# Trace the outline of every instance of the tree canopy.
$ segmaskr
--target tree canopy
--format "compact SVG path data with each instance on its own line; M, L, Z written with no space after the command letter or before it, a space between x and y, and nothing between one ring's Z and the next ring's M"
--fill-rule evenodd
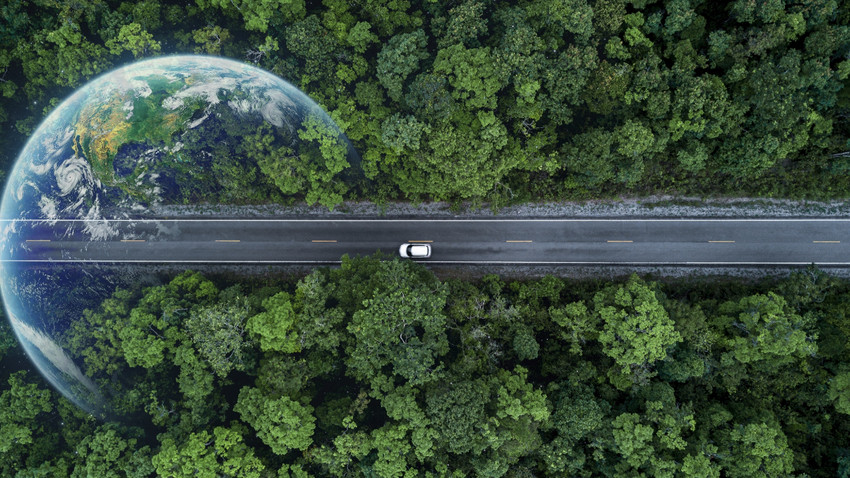
M98 422L49 390L40 378L25 371L0 371L0 475L73 477L270 476L531 476L839 477L848 464L843 438L850 429L850 340L846 318L850 281L811 268L764 281L656 279L634 275L617 279L570 280L553 277L509 281L492 274L474 280L440 279L417 263L377 256L343 259L341 267L316 269L301 278L242 277L185 271L158 284L116 290L65 334L69 352L95 381L114 384L105 399L116 413L111 421Z
M748 2L581 0L422 2L399 1L207 0L83 1L72 4L10 0L0 13L0 125L4 125L0 162L7 170L32 129L63 97L95 76L132 60L167 54L195 52L226 56L266 68L303 89L329 113L353 142L351 146L309 118L298 137L313 146L310 154L271 138L268 130L244 131L244 143L214 147L216 172L206 178L222 188L197 187L190 199L237 203L299 200L333 207L348 199L380 201L402 199L505 203L651 193L712 194L826 199L846 197L850 189L848 137L850 20L844 4L833 0ZM350 162L349 147L359 152L363 162ZM361 171L369 181L354 179Z

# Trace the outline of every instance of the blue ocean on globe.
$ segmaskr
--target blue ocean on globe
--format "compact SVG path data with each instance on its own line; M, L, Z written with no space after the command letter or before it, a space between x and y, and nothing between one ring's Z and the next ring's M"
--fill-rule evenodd
M348 141L323 109L288 82L255 66L217 57L190 55L156 58L127 65L90 81L54 109L32 135L9 174L0 208L0 266L2 296L8 318L24 350L45 378L62 394L91 414L102 417L115 414L115 396L130 388L129 378L112 376L92 368L86 358L98 341L80 342L78 333L68 334L86 310L96 308L120 286L158 283L148 265L82 263L68 257L36 262L38 248L64 241L76 241L84 247L97 247L99 242L118 240L133 229L134 221L157 221L157 206L215 202L235 204L280 200L298 191L283 191L256 165L244 161L259 131L300 157L320 154L317 143L301 140L298 133L308 123L321 126ZM143 235L168 234L168 226L139 231ZM349 164L358 161L353 148L349 148ZM276 168L273 157L264 168ZM95 339L101 331L91 330Z

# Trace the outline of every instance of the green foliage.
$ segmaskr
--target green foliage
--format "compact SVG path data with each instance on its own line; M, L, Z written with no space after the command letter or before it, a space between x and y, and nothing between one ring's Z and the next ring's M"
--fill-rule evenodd
M0 314L3 318L0 318L0 361L8 351L16 347L17 343L15 336L4 314Z
M255 455L252 449L243 443L244 427L215 427L211 433L204 430L197 433L191 433L186 440L178 443L169 436L162 437L160 451L151 459L159 476L176 478L229 476L244 478L259 478L265 467Z
M248 319L246 327L251 334L258 338L260 347L263 351L278 351L288 353L299 352L301 348L296 337L291 331L294 318L294 312L290 300L290 295L284 291L262 301L265 311Z
M58 339L89 376L118 386L112 400L121 413L149 415L153 423L144 433L92 421L13 371L0 378L0 476L272 476L729 476L845 476L850 468L847 452L850 337L847 282L809 270L776 283L739 283L570 283L553 279L506 287L499 279L444 284L413 263L395 264L369 259L345 259L340 269L320 270L269 292L236 300L199 274L186 273L165 284L140 290L120 290L72 323ZM332 207L348 197L432 200L559 200L623 194L666 193L845 198L850 188L846 173L850 19L842 2L595 0L412 2L405 0L223 0L115 2L8 1L0 4L0 111L2 159L7 169L35 126L73 87L127 59L192 50L251 61L299 85L330 111L363 156L363 167L375 188L363 189L349 181L348 144L314 116L285 139L266 128L243 135L240 144L215 146L209 169L218 189L198 189L197 198L228 203L304 200ZM15 340L0 329L0 352L8 352ZM227 420L239 416L255 430Z
M787 445L786 437L776 424L764 423L753 423L745 425L737 424L725 434L730 457L722 463L728 477L732 478L755 477L762 478L790 475L793 471L793 456Z
M517 333L513 341L513 347L518 359L521 360L532 360L537 358L540 346L530 331L523 329Z
M653 428L639 423L639 415L632 413L626 413L618 416L612 421L614 442L616 448L630 466L634 468L638 468L648 461L654 452L650 444L653 436Z
M220 303L213 306L195 309L190 314L185 323L187 333L201 356L214 372L221 377L226 377L231 370L245 371L248 361L248 352L249 342L243 339L247 329L246 322L251 313L250 307L243 298L237 298L230 303Z
M552 321L564 329L560 334L561 338L570 344L570 352L574 354L581 354L583 345L589 340L597 338L599 317L595 314L591 314L583 302L573 302L560 308L550 307L548 312Z
M479 454L487 447L487 443L480 434L480 430L486 419L487 394L482 392L490 391L487 383L479 380L474 381L452 382L439 388L427 397L427 413L438 435L439 442L443 444L449 452L458 454L467 453Z
M419 122L411 115L404 117L397 113L384 120L382 127L382 133L381 137L384 143L393 150L396 154L400 154L404 152L414 152L420 150L420 139L424 133L427 134L431 132L431 128L427 124Z
M36 89L57 86L72 86L104 70L109 64L106 58L106 48L96 43L89 42L81 33L79 24L68 22L54 30L44 29L34 34L32 39L38 48L25 48L20 45L16 53L21 58L27 83L25 89L31 97L36 95Z
M238 400L233 410L241 415L243 420L253 427L257 435L275 454L284 455L291 450L304 450L312 444L315 419L313 415L313 407L296 402L285 396L274 398L264 395L261 390L251 387L245 387L240 390Z
M216 7L229 14L235 14L234 10L243 17L246 30L266 32L270 24L277 24L299 20L305 15L305 0L196 0L197 4L202 8Z
M456 44L465 44L469 46L478 46L479 42L479 38L487 33L487 21L483 16L485 5L482 1L468 0L452 8L448 12L448 19L444 34L441 37L438 42L438 47L442 48Z
M153 35L149 33L138 23L131 23L121 27L116 38L107 40L106 46L114 56L126 51L131 52L135 58L146 56L157 53L161 51L161 46L160 42L154 40Z
M5 453L14 447L20 445L27 445L33 443L33 435L38 433L41 428L36 419L42 414L51 412L53 407L50 401L50 391L39 388L36 384L26 382L27 372L19 371L8 376L8 388L4 388L0 394L0 452Z
M185 272L162 284L137 290L118 290L81 321L94 335L72 328L64 338L75 360L85 361L94 381L127 376L127 388L116 387L110 399L127 416L151 418L143 429L99 422L26 379L24 371L10 374L0 392L0 476L268 476L347 476L352 473L407 477L422 472L448 476L682 476L719 477L839 476L847 469L842 437L850 425L848 408L848 282L810 267L777 281L648 282L636 276L620 281L573 281L554 277L506 283L494 274L474 282L452 279L443 283L420 264L376 257L344 258L339 268L320 268L296 281L213 282L198 273ZM157 349L150 364L139 350L124 354L125 330L136 330Z
M120 428L113 423L107 423L97 428L92 434L85 437L76 447L75 451L81 463L76 466L71 476L72 478L97 476L107 478L118 478L128 476L149 476L155 471L151 460L150 451L148 446L136 447L137 440L133 438L127 439L122 435Z
M195 43L199 45L195 49L195 53L201 53L213 55L220 55L223 45L226 45L231 36L228 29L217 26L207 26L192 31L192 37Z
M846 414L850 414L850 372L846 371L843 371L831 379L829 383L829 391L828 391L830 400L834 402L835 409L840 412Z
M330 209L342 202L343 195L348 189L348 185L336 176L350 166L347 157L349 147L344 138L316 114L310 114L297 134L301 141L298 151L286 145L275 144L280 141L271 132L269 125L263 125L256 135L250 135L243 140L240 151L258 164L261 171L270 178L283 194L289 196L301 194L310 205L318 203Z
M245 158L255 169L237 167L219 160L213 169L224 191L197 190L197 198L232 203L304 200L332 207L344 199L485 200L496 206L507 201L558 200L641 193L842 198L850 191L845 162L848 98L844 84L849 72L850 27L837 1L823 0L786 6L783 1L712 3L683 0L529 0L519 3L472 0L451 3L384 0L306 2L302 0L197 0L189 5L167 0L107 3L10 0L0 11L0 122L16 128L5 138L1 162L8 165L37 123L73 88L125 59L190 51L243 59L264 66L301 86L337 119L363 156L362 169L372 184L354 184L342 159L342 144L305 130L317 152L296 151L290 138L268 142L262 131L249 133L245 144L217 149L217 158ZM275 184L283 194L266 190Z
M773 366L817 353L816 336L807 335L808 324L805 319L789 310L783 297L771 292L766 295L760 294L743 298L736 302L728 302L722 305L720 310L724 315L717 320L726 326L732 338L728 340L726 346L729 351L725 356L745 364L758 361L770 362Z
M408 170L395 169L391 174L404 179L400 187L409 194L416 195L430 194L439 199L472 198L482 198L499 185L510 169L521 160L515 153L515 149L510 147L507 128L491 111L481 110L474 116L467 119L470 125L446 123L432 129L427 147L420 147L419 161Z
M624 286L612 286L594 295L594 311L601 319L603 326L598 338L606 355L613 359L619 368L619 373L630 376L636 381L641 381L652 375L651 368L656 361L664 359L667 355L667 349L681 340L681 336L676 330L666 311L657 299L651 284L647 284L636 275L632 275Z
M306 171L310 186L305 199L311 205L318 202L322 205L331 209L342 201L342 195L347 189L346 185L339 181L333 181L334 176L349 166L346 156L348 152L348 146L343 136L335 131L332 125L322 120L316 115L311 115L304 123L304 129L297 131L301 140L314 142L315 149L309 149L301 154L301 159L306 161L310 169ZM315 155L316 150L321 154Z
M378 42L378 37L371 32L371 26L369 22L356 22L358 23L351 28L346 37L346 43L352 47L353 47L356 52L362 54L368 49L370 44Z
M495 109L496 105L497 93L506 83L503 72L499 70L489 47L467 49L461 44L455 44L438 51L433 67L435 73L443 73L447 75L449 83L454 89L452 93L453 98L465 103L470 111L481 108Z
M381 262L374 277L380 285L362 303L362 307L354 313L346 329L352 334L354 340L353 347L347 351L350 357L347 363L350 372L354 377L371 382L375 390L385 390L383 368L391 365L392 374L413 385L419 385L438 379L440 368L438 358L446 352L445 317L442 312L445 305L446 289L436 284L431 280L421 278L413 263L396 260Z
M394 101L400 101L404 82L410 74L417 70L420 61L428 57L426 50L426 39L424 31L420 29L410 33L405 33L394 36L386 44L378 54L377 59L376 75L382 86L387 89L388 94Z

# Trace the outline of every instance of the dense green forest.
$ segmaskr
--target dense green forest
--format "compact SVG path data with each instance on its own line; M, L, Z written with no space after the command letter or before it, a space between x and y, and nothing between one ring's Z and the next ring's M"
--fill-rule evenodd
M29 133L60 99L97 74L142 57L189 52L221 55L257 64L295 83L331 113L362 155L364 169L376 188L347 190L344 197L377 200L474 200L499 204L544 199L582 198L654 192L832 198L850 195L850 89L850 11L847 0L739 0L728 2L697 0L468 0L464 1L348 0L146 0L137 2L110 0L4 0L0 6L0 164L7 170Z
M850 283L813 268L763 282L690 280L664 283L633 276L619 280L567 280L553 277L508 283L491 274L478 281L440 280L420 264L375 257L344 259L341 268L320 268L298 280L211 278L188 270L157 286L117 291L65 334L64 345L79 359L87 374L127 384L112 399L121 420L97 422L51 392L33 371L4 372L0 406L0 476L37 477L290 477L329 476L395 477L460 476L499 477L566 476L633 477L850 477ZM7 359L16 353L5 329L0 343Z
M850 282L811 268L760 282L721 279L654 281L650 278L504 280L492 274L476 280L439 279L422 265L378 256L343 260L340 268L320 268L297 280L184 272L156 286L121 289L66 330L60 342L90 377L113 386L111 420L97 421L60 396L30 367L5 318L0 319L0 477L463 477L850 477ZM327 178L346 199L471 201L495 204L655 193L748 195L844 199L850 192L850 6L846 0L519 0L414 1L402 0L0 0L0 175L8 171L28 136L58 102L94 76L137 59L184 52L221 55L261 66L294 83L328 110L361 155L368 188ZM234 186L216 191L210 184L209 199L238 203L282 200L277 177L254 185L236 170L227 170ZM261 170L275 158L262 130L243 137L235 167Z

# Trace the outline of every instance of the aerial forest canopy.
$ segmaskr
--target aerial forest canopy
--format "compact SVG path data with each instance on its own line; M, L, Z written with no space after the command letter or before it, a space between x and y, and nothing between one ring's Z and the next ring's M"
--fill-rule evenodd
M214 278L188 270L157 286L119 289L66 333L62 343L95 380L120 377L127 387L110 398L121 419L99 423L60 398L31 372L3 370L0 392L0 475L67 477L438 477L626 476L743 478L850 477L850 320L850 283L812 268L758 284L730 281L657 282L635 276L614 281L543 279L507 282L492 274L477 281L439 280L420 264L377 257L344 259L341 268L321 268L297 280ZM7 361L18 354L4 322L0 332L0 359Z
M96 420L56 393L32 368L5 317L0 317L0 477L146 477L247 478L369 477L389 478L490 477L850 478L850 283L812 267L762 281L723 279L656 280L635 275L616 279L440 279L421 264L378 256L343 259L340 267L323 267L301 276L188 271L160 276L161 283L120 287L58 335L58 344L93 381L110 384L109 420ZM354 145L366 180L345 182L345 144L321 122L306 122L298 137L319 146L307 161L274 141L266 127L212 150L212 179L194 177L195 202L243 204L297 199L331 205L347 198L380 202L444 200L495 204L658 193L744 195L825 199L850 197L850 5L847 0L453 0L0 0L0 179L34 130L62 99L94 77L135 60L180 52L218 55L257 65L291 82L321 104Z
M850 12L844 0L714 2L699 0L579 0L487 1L286 0L106 1L6 0L0 10L0 163L7 169L29 133L57 102L93 76L141 57L191 52L221 55L259 65L294 83L328 110L362 155L362 166L374 187L345 190L344 199L488 201L493 204L545 199L587 198L626 193L742 194L780 197L837 198L850 194L850 96L846 87L850 73ZM286 193L298 185L309 203L332 182L333 157L316 163L316 177L305 166L295 172L313 182L286 177L286 169L246 154L246 168L260 169ZM235 195L227 201L258 202L263 198Z

